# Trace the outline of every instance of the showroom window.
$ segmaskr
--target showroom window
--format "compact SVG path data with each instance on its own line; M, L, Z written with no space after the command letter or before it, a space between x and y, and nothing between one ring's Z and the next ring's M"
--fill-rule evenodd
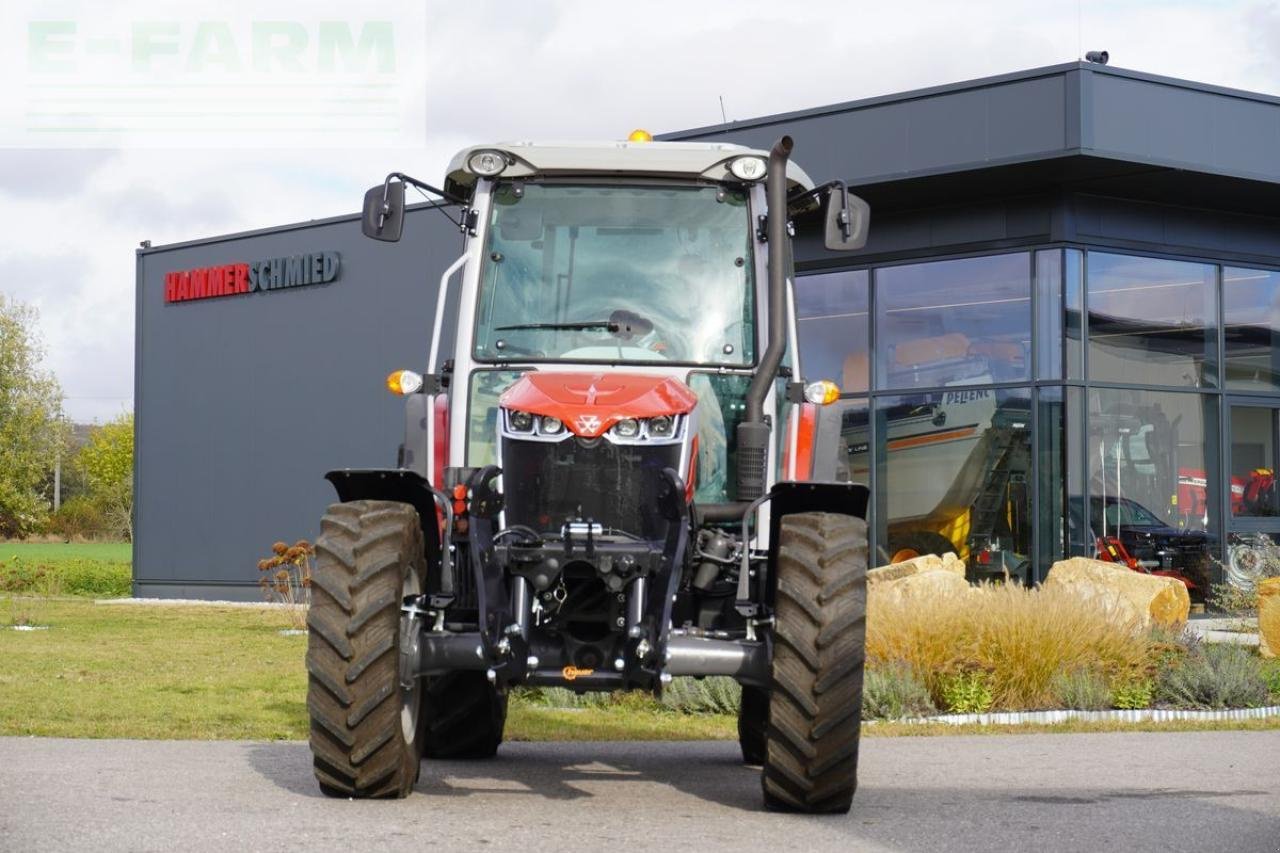
M1065 249L1064 254L1064 294L1065 308L1064 331L1064 359L1066 363L1066 378L1074 380L1084 379L1083 351L1084 285L1083 281L1084 253L1077 249Z
M797 326L803 373L806 380L828 379L836 382L845 394L864 393L868 390L869 372L868 272L863 270L801 276L795 286Z
M1257 391L1280 391L1280 272L1231 268L1223 269L1223 298L1226 387L1230 390Z
M1000 579L1007 573L1025 581L1032 580L1031 468L1032 462L1031 389L960 389L918 394L886 396L876 399L877 519L880 562L900 561L916 554L954 552L966 562L970 579ZM845 435L851 449L865 443L862 431L848 430Z
M1030 378L1031 313L1030 308L1030 260L1026 253L1009 254L887 267L875 271L877 363L877 386L888 390L1025 381Z
M1093 252L1088 255L1087 286L1089 380L1098 381L1191 387L1216 387L1216 269L1213 265Z
M1218 550L1218 397L1192 393L1096 388L1089 390L1087 420L1088 508L1078 496L1070 499L1069 522L1075 537L1118 544L1145 569L1176 569L1201 585L1207 582L1212 559ZM1083 526L1088 533L1080 537L1079 528Z
M1062 369L1064 347L1063 332L1064 307L1063 302L1063 250L1055 249L1035 252L1036 322L1036 379L1061 379Z

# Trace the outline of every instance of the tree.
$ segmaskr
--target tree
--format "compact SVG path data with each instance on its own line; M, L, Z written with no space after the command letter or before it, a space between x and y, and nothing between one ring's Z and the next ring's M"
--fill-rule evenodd
M100 506L108 523L114 532L132 541L134 439L134 416L129 412L93 430L87 443L77 454L77 464L84 472L88 485L90 498Z
M49 499L42 488L64 441L65 431L61 418L62 393L54 375L40 367L43 351L34 329L37 314L34 309L0 295L0 536L22 536L41 526L49 511Z

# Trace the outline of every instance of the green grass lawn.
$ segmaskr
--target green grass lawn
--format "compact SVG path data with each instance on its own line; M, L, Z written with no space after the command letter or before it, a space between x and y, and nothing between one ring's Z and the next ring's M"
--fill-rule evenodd
M85 599L9 596L0 603L0 735L164 739L305 739L308 727L305 703L305 636L282 636L279 630L289 627L289 616L280 610L202 606L99 605ZM724 713L685 713L636 694L574 708L550 707L545 697L535 691L513 695L506 732L508 740L736 739L736 716ZM879 724L863 728L868 737L1087 731L1280 728L1280 718L1237 723L1072 723L1056 726L971 726ZM47 630L15 631L8 628L18 610L26 623L48 626Z
M130 564L132 559L132 544L125 542L56 543L0 542L0 561L15 559L51 562L61 562L69 560L88 560L96 562Z
M121 738L224 739L304 739L309 725L305 705L304 636L282 636L278 631L289 626L288 616L277 609L100 605L85 600L12 598L0 603L0 625L14 607L26 608L31 623L47 625L49 630L0 632L0 735ZM652 702L628 702L619 707L556 709L518 699L512 702L507 729L509 740L702 739L736 737L736 719L722 714L692 715L665 709Z

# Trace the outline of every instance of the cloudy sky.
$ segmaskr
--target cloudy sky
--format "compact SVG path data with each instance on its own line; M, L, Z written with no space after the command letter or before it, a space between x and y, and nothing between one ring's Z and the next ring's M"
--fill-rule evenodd
M720 97L732 120L1074 60L1086 49L1107 49L1119 67L1280 94L1280 2L1212 0L1044 0L1040 2L920 2L916 0L770 3L649 0L634 3L471 0L465 4L386 1L378 11L412 6L400 20L421 20L426 26L396 32L401 70L415 79L399 81L415 103L399 106L401 119L426 130L390 146L374 140L330 149L311 137L257 149L244 129L229 121L226 132L200 134L200 147L65 148L84 143L57 137L40 148L0 148L0 292L38 306L48 365L63 383L70 417L81 421L106 419L132 407L135 247L144 239L160 244L354 211L364 189L395 168L438 181L449 156L467 143L512 138L620 138L637 125L657 132L716 123L721 119ZM45 1L0 14L7 55L21 56L32 18L100 16L107 6L153 13L156 4ZM275 0L224 1L206 7L221 20L270 17ZM0 72L0 102L18 103L30 84ZM362 4L335 1L329 12L361 21ZM182 3L184 22L206 15L204 3Z

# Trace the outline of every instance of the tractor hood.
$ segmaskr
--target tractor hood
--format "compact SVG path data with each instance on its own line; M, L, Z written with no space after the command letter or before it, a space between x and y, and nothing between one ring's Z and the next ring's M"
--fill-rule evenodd
M558 372L529 372L522 377L500 396L499 405L505 409L559 419L569 431L581 437L592 438L601 435L621 420L629 418L639 419L667 415L689 414L698 402L697 396L686 384L672 377L621 373Z

